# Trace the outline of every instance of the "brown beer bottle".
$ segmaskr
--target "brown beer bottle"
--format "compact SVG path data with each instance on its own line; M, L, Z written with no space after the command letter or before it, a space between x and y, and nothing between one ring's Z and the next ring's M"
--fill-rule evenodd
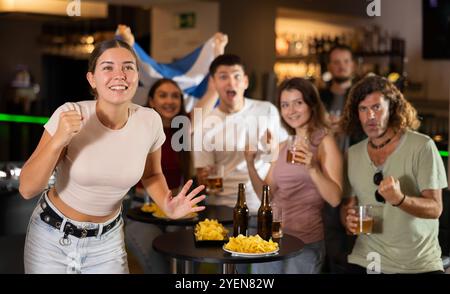
M247 237L248 231L248 217L249 211L246 203L245 190L245 184L239 183L238 189L238 193L237 202L234 208L233 213L233 236L235 237L241 234Z
M272 209L270 205L269 198L269 190L270 190L268 185L264 185L263 188L262 200L261 205L258 211L257 222L257 228L258 234L262 239L267 240L271 239L272 233L272 224L273 218Z

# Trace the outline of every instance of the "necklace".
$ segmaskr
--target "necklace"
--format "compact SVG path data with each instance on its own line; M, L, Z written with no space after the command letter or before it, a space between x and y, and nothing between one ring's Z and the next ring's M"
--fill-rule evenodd
M380 149L382 148L391 142L392 138L394 138L395 134L394 132L394 135L382 143L378 145L374 144L371 140L368 141L370 146L375 149Z

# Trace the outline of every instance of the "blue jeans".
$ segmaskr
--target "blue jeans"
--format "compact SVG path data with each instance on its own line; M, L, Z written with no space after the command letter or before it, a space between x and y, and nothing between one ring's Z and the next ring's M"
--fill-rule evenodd
M252 264L252 273L257 274L316 274L320 273L324 262L325 254L325 246L324 241L318 241L310 244L306 244L300 254L294 257L279 261L270 262L264 263Z
M42 197L44 197L49 205L59 216L63 218L63 224L59 230L49 225L40 219L40 213L43 211L39 204L35 208L29 222L25 244L24 257L25 273L32 274L36 273L40 274L45 273L59 274L68 273L91 274L104 273L113 274L111 273L122 274L129 273L128 267L127 256L125 249L123 227L123 220L121 219L115 227L103 235L83 238L78 238L72 235L68 235L70 245L61 245L60 241L64 234L63 229L65 222L68 221L80 228L91 229L97 229L101 232L102 227L113 221L120 213L104 223L78 222L67 218L49 201L45 191Z

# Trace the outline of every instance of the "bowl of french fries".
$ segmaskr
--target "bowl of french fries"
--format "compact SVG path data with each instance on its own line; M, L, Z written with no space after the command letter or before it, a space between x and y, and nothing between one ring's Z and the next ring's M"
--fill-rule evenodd
M141 207L141 211L146 213L150 213L155 217L157 218L168 219L168 217L164 212L156 203L152 202L151 203L147 203L142 206ZM193 212L179 219L189 219L194 218L198 216L198 213L194 212Z
M211 219L206 218L206 219L196 224L194 231L194 238L196 246L221 246L228 241L228 230L220 223L215 219Z
M235 256L251 257L258 256L263 256L275 254L279 251L279 245L271 239L267 241L263 239L258 235L250 236L244 236L240 234L236 237L230 237L229 240L223 247L225 251L230 253Z

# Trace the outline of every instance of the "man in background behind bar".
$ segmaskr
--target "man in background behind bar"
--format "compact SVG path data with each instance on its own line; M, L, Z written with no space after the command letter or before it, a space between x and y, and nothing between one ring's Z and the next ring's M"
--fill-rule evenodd
M344 45L337 45L330 50L328 54L328 71L332 74L332 79L326 88L320 90L320 96L328 112L333 128L337 132L336 139L341 151L345 153L351 143L355 143L361 136L357 139L352 140L347 136L338 132L339 120L343 111L346 99L351 87L355 69L353 55L351 48ZM346 256L351 250L353 240L346 235L344 229L339 220L339 208L334 208L327 204L325 204L323 215L325 228L326 252L326 261L324 270L328 272L338 273L343 271L346 266Z

